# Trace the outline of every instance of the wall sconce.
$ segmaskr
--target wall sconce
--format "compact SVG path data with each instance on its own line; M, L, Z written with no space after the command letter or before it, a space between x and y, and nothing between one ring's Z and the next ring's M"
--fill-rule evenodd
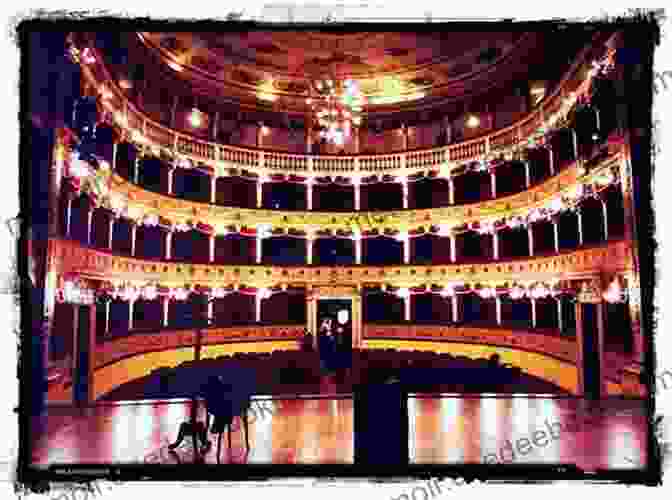
M349 313L347 309L343 309L338 311L337 316L337 320L339 324L344 325L348 322L349 317Z
M624 302L626 297L625 291L621 286L618 278L614 278L607 290L603 293L603 297L605 301L612 304L617 303Z
M173 298L174 300L183 301L187 299L189 294L189 291L183 288L178 288L176 289L171 289L169 294L170 298Z
M257 290L257 296L261 299L267 299L271 297L271 291L267 288L261 288Z
M156 286L154 285L148 285L144 287L142 291L142 295L145 300L151 301L155 299L158 295L158 291Z
M212 290L211 295L214 298L221 298L225 297L228 293L229 292L225 289L220 287L217 287Z
M401 298L405 299L409 297L410 297L410 292L408 288L401 288L397 290L396 295Z
M549 289L545 286L541 284L537 284L530 292L530 297L534 299L539 299L547 297L550 293Z
M495 288L490 287L488 288L483 288L478 291L478 295L483 299L486 299L495 298L497 294Z
M408 232L404 230L405 231L400 231L399 233L394 236L395 240L399 241L403 241L401 242L408 240L409 236Z
M480 120L477 115L473 114L472 114L467 117L466 124L466 126L470 128L475 128L479 126L480 124Z
M73 304L86 305L90 305L94 303L94 294L92 290L81 287L79 284L71 281L66 281L63 286L61 293L59 293L59 297L62 302Z
M193 129L194 128L200 128L202 125L203 121L202 112L196 108L192 108L191 114L190 114L189 118L189 122Z
M527 291L522 287L518 285L515 286L509 290L509 295L512 300L519 300L523 298L527 295Z

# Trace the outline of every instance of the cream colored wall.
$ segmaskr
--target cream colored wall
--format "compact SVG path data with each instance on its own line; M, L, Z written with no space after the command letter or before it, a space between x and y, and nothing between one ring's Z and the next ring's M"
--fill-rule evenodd
M120 385L145 376L160 367L173 367L183 362L195 359L193 347L148 353L131 357L101 368L95 371L93 383L94 387L93 392L96 400ZM298 348L297 341L270 341L248 343L242 342L226 344L203 346L200 358L205 359L240 352L270 352L276 350L293 350Z

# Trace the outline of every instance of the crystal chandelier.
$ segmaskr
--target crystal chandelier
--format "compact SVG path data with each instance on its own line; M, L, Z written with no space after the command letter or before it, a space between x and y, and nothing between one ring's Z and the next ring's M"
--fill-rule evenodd
M348 79L342 82L332 79L318 79L313 82L314 98L307 99L307 103L311 105L315 116L315 120L320 126L320 136L324 138L331 143L342 146L346 139L350 137L353 127L357 127L361 124L363 107L366 100L355 80Z

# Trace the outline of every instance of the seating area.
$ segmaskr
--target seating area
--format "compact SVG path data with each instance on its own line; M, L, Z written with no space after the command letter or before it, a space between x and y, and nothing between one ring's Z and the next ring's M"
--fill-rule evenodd
M333 379L337 393L349 393L358 385L384 383L395 379L404 384L409 392L484 393L564 393L557 386L526 374L518 367L500 364L496 359L473 358L425 351L405 351L393 349L377 350L354 349L352 353L352 370L337 373ZM213 374L237 384L243 381L254 386L253 393L259 395L318 394L323 392L325 375L321 370L318 353L291 350L268 353L241 353L209 359L185 362L173 368L167 367L156 369L149 375L118 387L100 399L108 401L151 399L189 398L198 393L201 386Z

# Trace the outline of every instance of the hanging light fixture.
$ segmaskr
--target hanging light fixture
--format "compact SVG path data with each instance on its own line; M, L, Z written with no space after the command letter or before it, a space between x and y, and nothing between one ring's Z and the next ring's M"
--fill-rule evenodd
M351 136L353 127L361 125L361 115L366 99L360 89L357 81L348 78L342 82L335 79L320 79L313 81L312 88L315 96L305 100L311 106L315 115L315 120L320 127L320 136L331 143L342 146L347 138Z

